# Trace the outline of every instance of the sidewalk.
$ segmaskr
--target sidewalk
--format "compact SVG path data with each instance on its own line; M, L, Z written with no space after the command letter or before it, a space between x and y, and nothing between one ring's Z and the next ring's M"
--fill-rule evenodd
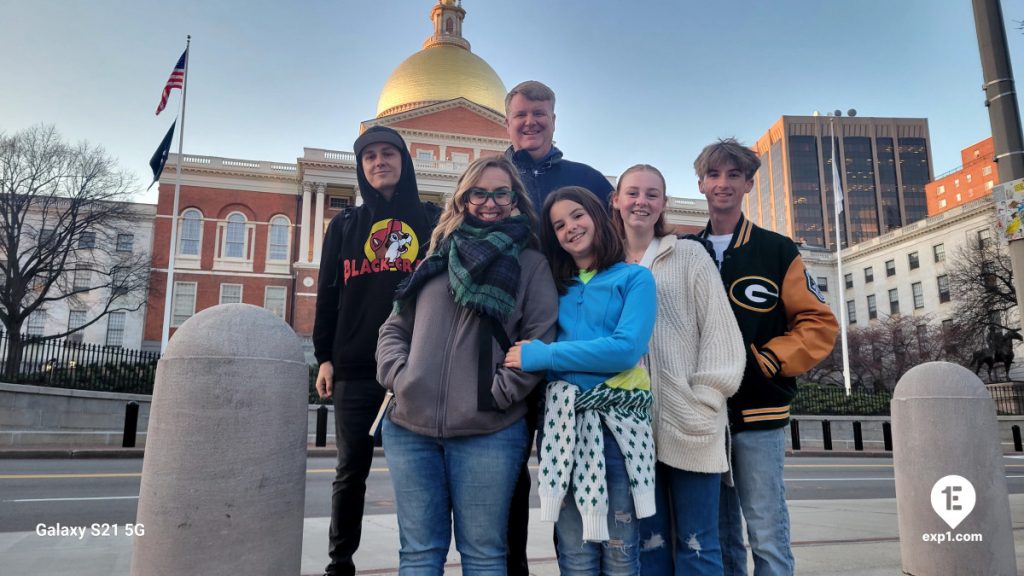
M893 576L901 573L896 504L894 499L869 499L865 500L803 500L790 502L794 548L798 574L825 576L842 575ZM32 532L0 533L0 552L4 574L42 576L120 576L129 574L132 546L130 538L43 538ZM366 516L361 548L356 557L358 574L383 576L397 573L398 532L395 515ZM329 518L307 518L305 522L301 571L303 575L319 574L326 562L326 547ZM530 524L530 544L531 572L538 576L553 576L558 574L551 542L551 524L538 521L533 517ZM1010 501L1019 566L1024 568L1024 495L1010 495ZM448 574L460 574L458 554L453 551L449 558Z

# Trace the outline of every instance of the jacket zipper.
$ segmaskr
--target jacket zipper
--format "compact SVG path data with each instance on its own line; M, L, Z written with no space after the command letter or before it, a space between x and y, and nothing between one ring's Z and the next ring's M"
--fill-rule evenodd
M453 337L457 329L459 317L462 315L458 314L453 318L443 352L444 355L443 368L439 385L440 394L438 396L438 402L436 407L437 419L437 434L439 438L443 438L446 419L447 396L449 391L449 383L450 365L452 358L450 351L452 347Z

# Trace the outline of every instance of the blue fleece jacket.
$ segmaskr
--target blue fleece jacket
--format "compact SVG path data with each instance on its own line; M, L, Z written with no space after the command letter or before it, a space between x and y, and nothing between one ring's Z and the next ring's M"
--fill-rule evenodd
M545 198L553 191L564 186L578 186L586 188L595 194L607 211L609 197L613 189L612 185L600 172L586 164L565 160L560 150L553 146L547 155L539 161L534 161L527 150L514 151L510 146L504 155L515 165L538 213L543 206Z
M548 344L538 341L524 345L522 351L522 370L527 371L547 370L549 381L563 380L575 385L585 392L623 371L635 367L647 351L656 316L656 290L654 278L649 270L641 266L618 263L598 273L585 285L577 278L559 300L558 334L555 342Z

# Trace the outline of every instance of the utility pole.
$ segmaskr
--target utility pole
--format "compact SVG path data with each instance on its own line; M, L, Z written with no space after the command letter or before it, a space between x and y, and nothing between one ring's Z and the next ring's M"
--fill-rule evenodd
M1019 109L1007 44L1004 21L999 0L972 0L984 82L983 86L986 96L985 104L989 109L990 121L1000 181L1005 182L1024 178L1024 139L1022 135ZM1018 303L1024 303L1024 240L1009 241L1009 250L1014 278L1014 285Z

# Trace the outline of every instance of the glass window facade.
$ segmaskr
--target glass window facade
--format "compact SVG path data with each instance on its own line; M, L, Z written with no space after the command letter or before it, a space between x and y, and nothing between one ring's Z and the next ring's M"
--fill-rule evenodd
M772 183L772 191L774 199L774 212L775 220L773 229L781 234L788 235L787 230L786 219L787 215L786 204L786 188L784 176L784 166L782 154L782 141L780 140L771 145L770 152Z
M899 199L895 157L892 138L876 138L876 154L878 162L877 168L882 206L882 213L884 232L891 231L902 226L902 219L899 207Z
M851 227L849 241L856 244L879 235L878 214L874 181L875 174L870 137L845 137L844 142L844 157L846 172L846 187L844 191L844 201Z
M817 141L814 136L789 136L791 190L793 222L793 239L809 246L825 247L825 242L819 176Z
M901 171L906 219L907 224L915 222L927 216L927 205L925 191L925 185L929 180L928 148L924 138L899 138L898 142L901 167Z
M832 141L828 138L821 139L824 168L824 174L826 207L825 230L827 246L831 249L835 250L835 231L834 227L835 217L835 193L833 183L832 152ZM846 237L845 222L844 216L840 214L840 231L844 248L848 244ZM837 165L842 166L842 160L838 147L835 154Z

